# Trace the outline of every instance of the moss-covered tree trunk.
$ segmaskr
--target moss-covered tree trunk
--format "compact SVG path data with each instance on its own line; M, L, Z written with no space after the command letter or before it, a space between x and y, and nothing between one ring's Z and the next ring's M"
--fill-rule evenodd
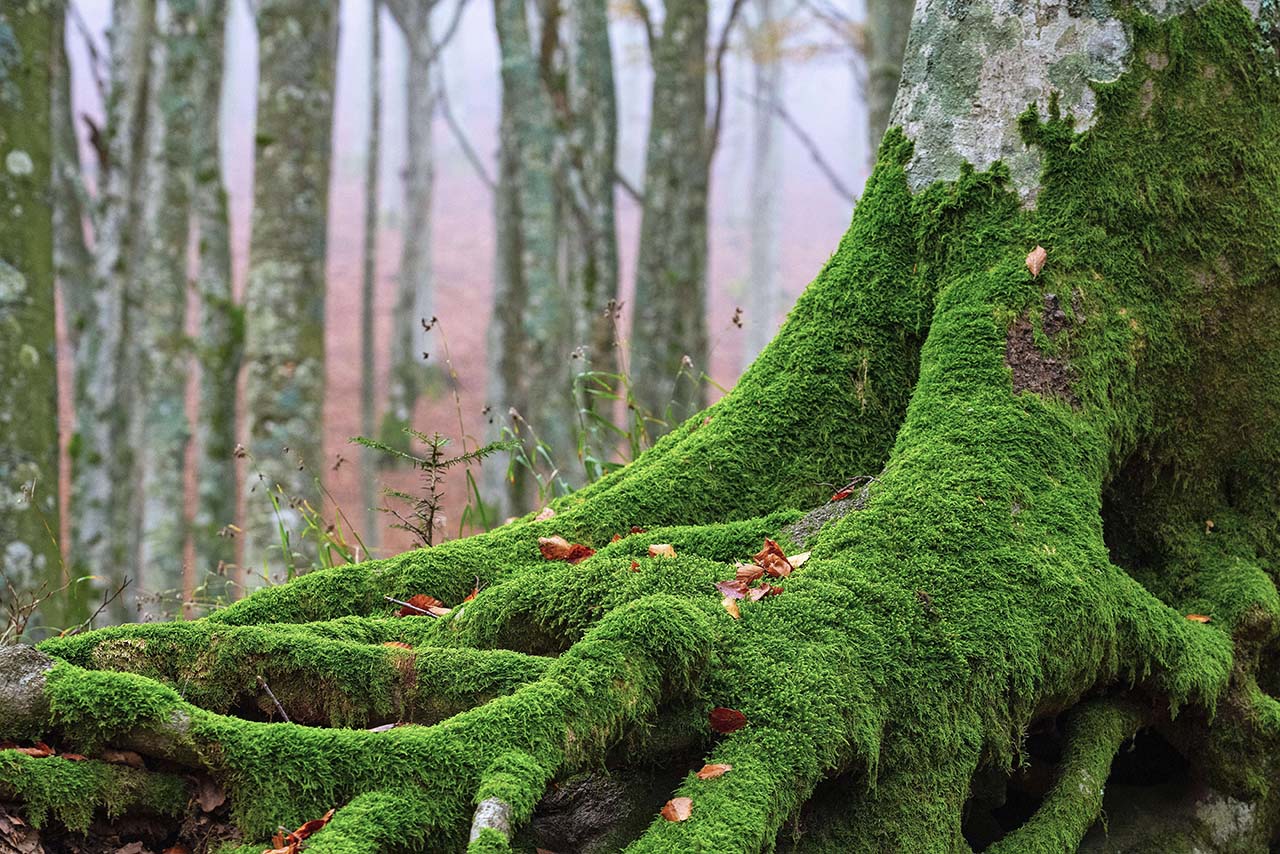
M260 49L253 222L245 310L245 403L247 446L250 458L242 490L244 540L243 567L251 587L264 575L279 582L296 568L309 566L317 546L314 540L303 540L305 503L320 508L321 430L325 379L324 338L327 217L338 10L338 0L264 0L256 5Z
M1108 781L1113 758L1139 729L1177 755L1182 794L1147 790L1129 851L1266 851L1280 826L1277 549L1280 377L1280 89L1275 10L1220 0L1154 14L1131 7L1077 14L1066 2L1016 10L932 0L919 7L894 124L847 234L774 340L725 399L680 426L631 466L553 504L556 515L386 560L322 572L261 592L203 621L105 630L0 655L0 738L42 734L84 753L112 743L202 769L229 789L235 819L253 839L337 809L307 850L319 853L396 849L495 852L551 846L517 829L574 789L571 773L608 764L618 773L656 763L674 781L649 804L614 806L609 851L912 851L1072 852L1118 787ZM1 778L37 811L83 817L54 773L93 782L96 766L49 759L39 772L15 757ZM723 602L714 584L756 572L742 565L767 536L809 557L762 597ZM455 606L444 616L396 618L389 602L424 592ZM598 549L576 565L543 559L537 539L557 535ZM303 727L250 719L277 714L257 676ZM832 487L858 478L844 501L827 502ZM1025 808L993 811L1010 788Z
M53 218L49 187L53 150L50 116L53 70L61 52L55 41L62 31L55 21L58 3L42 2L0 9L0 571L19 591L61 587L61 562L57 544L59 469L54 313Z

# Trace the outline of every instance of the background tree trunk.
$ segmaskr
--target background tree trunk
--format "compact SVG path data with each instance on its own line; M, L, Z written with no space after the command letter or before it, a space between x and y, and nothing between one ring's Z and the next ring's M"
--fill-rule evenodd
M902 73L903 56L911 26L915 4L909 0L867 0L866 13L866 102L868 114L868 151L875 152L887 127Z
M642 410L656 419L647 426L650 435L660 434L700 409L706 400L701 375L708 367L708 336L706 324L707 204L709 177L709 150L707 128L707 43L708 9L705 0L668 0L662 26L651 47L654 76L645 169L644 192L630 348L630 369L633 392Z
M7 581L20 590L38 589L43 583L55 590L61 583L61 561L57 545L59 462L54 316L53 215L48 193L54 144L50 121L53 74L61 53L57 40L63 29L56 23L61 6L53 1L0 9L0 376L0 521L0 567ZM47 618L57 621L63 615L54 613Z
M244 565L247 580L264 572L278 582L295 568L310 566L317 547L314 541L303 541L304 519L300 501L321 507L317 484L322 476L320 433L324 387L325 259L338 0L262 0L257 8L260 65L253 220L246 301L245 358L248 368L245 395L249 464L243 491Z
M186 337L188 266L192 178L193 74L199 33L196 0L162 0L158 10L158 36L154 44L146 153L148 194L143 207L147 243L140 272L142 302L139 308L139 349L142 355L142 442L138 447L142 500L140 567L142 585L152 594L143 615L175 614L184 598L184 569L186 540L185 467L190 428L185 408L190 350Z
M234 298L227 193L222 177L220 116L227 7L227 0L200 0L193 89L195 102L192 133L194 174L192 205L198 250L197 290L200 320L197 353L200 368L199 401L196 428L197 468L196 505L192 526L197 587L208 601L231 598L229 584L235 562L235 542L227 528L236 518L236 462L234 457L237 404L237 387L243 347L244 317Z
M377 264L379 205L378 183L379 179L381 136L381 76L382 72L381 3L377 0L370 0L369 104L368 135L366 144L364 232L361 301L361 435L374 439L377 422L376 411L374 319L374 300L377 278ZM364 446L361 450L361 496L363 525L362 538L370 549L376 548L379 540L376 451ZM415 234L404 243L415 242L419 239ZM407 124L415 124L412 115Z

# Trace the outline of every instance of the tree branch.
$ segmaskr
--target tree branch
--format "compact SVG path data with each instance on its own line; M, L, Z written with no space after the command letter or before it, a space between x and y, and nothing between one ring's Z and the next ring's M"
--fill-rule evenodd
M744 0L733 0L721 32L714 56L713 71L715 82L715 104L711 122L708 131L706 156L709 164L713 158L717 147L722 120L724 93L724 80L723 61L727 50L733 27L744 4Z
M491 192L496 192L496 181L490 176L481 159L470 142L465 131L458 122L451 109L442 67L437 66L439 78L439 87L437 101L438 107L456 141L481 180Z
M771 110L797 138L836 192L851 204L857 204L858 196L843 181L837 172L825 158L816 142L780 103L772 102L767 105ZM764 101L754 94L746 91L739 91L740 96L759 105Z

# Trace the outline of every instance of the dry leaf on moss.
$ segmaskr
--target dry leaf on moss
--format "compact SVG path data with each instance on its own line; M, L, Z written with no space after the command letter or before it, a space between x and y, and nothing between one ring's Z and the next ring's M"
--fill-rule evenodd
M545 521L555 517L556 513L550 506L546 506L535 517L535 521Z
M764 547L754 557L754 562L765 570L767 574L773 577L786 577L793 571L793 567L777 543L766 537Z
M1038 245L1026 256L1026 265L1033 277L1038 277L1045 264L1047 257L1047 251L1042 247Z
M740 619L740 610L736 599L729 597L725 597L722 601L722 606L727 613L734 619Z
M669 821L676 822L681 822L686 820L690 817L692 808L692 799L685 797L678 797L670 800L662 807L661 812L662 817Z
M709 714L709 723L712 730L721 734L728 734L736 731L746 726L748 722L744 714L736 710L723 707L714 707Z
M765 570L761 567L754 564L742 564L740 563L735 566L736 579L747 584L752 583L763 577Z
M441 601L431 596L423 594L416 594L408 599L406 604L398 613L399 617L421 616L427 614L437 617L447 615L451 610Z
M1203 624L1211 622L1210 616L1198 614L1189 614L1185 616L1187 620Z
M697 772L697 775L700 780L708 780L717 778L732 770L732 764L705 764L702 769Z
M748 594L748 590L747 583L740 580L735 579L716 582L715 587L724 597L732 599L740 599L745 598Z
M572 564L576 564L590 557L595 554L595 550L581 544L574 544L559 536L539 538L538 542L540 551L544 559L554 561L562 561Z
M651 544L648 548L648 554L652 557L663 557L672 558L676 557L676 552L672 544Z

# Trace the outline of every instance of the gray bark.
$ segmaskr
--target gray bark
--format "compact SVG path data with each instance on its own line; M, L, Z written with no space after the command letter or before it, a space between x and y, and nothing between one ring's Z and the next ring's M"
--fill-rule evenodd
M243 492L244 564L247 580L264 574L281 581L292 571L309 567L317 550L314 541L302 542L305 518L300 501L319 508L324 384L325 258L338 0L262 0L256 9L260 48L254 205L246 301L245 358L248 368L245 397L249 461Z
M35 589L45 582L57 588L61 567L57 546L59 465L54 316L53 219L49 190L53 144L50 122L51 71L58 59L57 41L62 29L54 22L60 5L47 1L0 9L0 570L18 589Z
M707 0L669 0L661 31L652 45L654 76L650 126L647 145L644 198L637 268L630 369L633 392L640 408L655 419L648 427L650 435L662 433L705 405L705 390L698 378L707 369L708 337L706 322L707 204L709 177L709 140L706 126L707 26Z
M142 508L140 554L141 584L154 595L147 597L147 608L158 607L159 613L146 616L173 616L182 602L186 534L185 461L190 432L185 403L190 354L186 339L188 246L190 233L193 101L192 82L197 35L196 0L164 0L158 8L158 33L153 52L146 157L148 191L143 210L147 244L140 272L142 295L139 326L142 361L142 439L137 451L141 477Z
M364 232L361 301L361 434L373 438L376 424L374 313L374 301L377 271L377 259L379 204L378 184L381 138L381 83L382 61L381 32L381 3L377 0L370 0L370 43L368 91L370 102L367 144L366 148ZM377 522L377 457L374 449L363 447L361 455L361 500L363 511L363 540L370 549L377 546L379 529ZM411 236L405 243L416 242L416 236ZM412 114L408 114L408 125L413 125Z
M406 123L406 158L404 176L405 217L390 348L387 410L381 432L382 441L398 446L409 442L403 428L412 426L415 406L423 391L426 367L421 357L421 321L433 317L432 209L435 165L433 122L438 98L435 49L430 8L427 4L400 2L390 5L405 39L408 54L405 93Z
M779 201L782 161L781 124L777 113L783 104L783 63L779 44L775 0L754 0L756 24L751 38L754 84L752 104L752 155L750 181L750 263L744 299L744 330L741 366L745 369L773 337L783 303L779 267Z
M138 253L143 161L150 50L154 25L154 3L150 0L114 0L110 41L110 74L104 146L107 161L99 178L94 246L93 329L84 334L86 375L77 377L76 435L72 443L72 575L96 574L107 579L134 566L135 472L127 412L132 410L132 385L128 380L132 324L130 305L138 299L134 283ZM113 605L109 616L119 622L132 614L132 590L127 590Z
M888 123L902 73L903 59L915 5L913 0L867 0L866 15L867 90L866 99L868 114L868 136L869 150L873 159Z
M200 372L196 435L197 497L192 527L196 588L210 601L229 597L228 581L235 561L234 542L225 528L235 520L236 498L235 433L238 377L243 345L243 315L233 297L229 216L220 160L220 105L222 89L227 0L199 0L199 31L193 89L196 106L193 123L193 158L195 174L192 205L198 252L197 290L199 310L199 340L197 350Z

